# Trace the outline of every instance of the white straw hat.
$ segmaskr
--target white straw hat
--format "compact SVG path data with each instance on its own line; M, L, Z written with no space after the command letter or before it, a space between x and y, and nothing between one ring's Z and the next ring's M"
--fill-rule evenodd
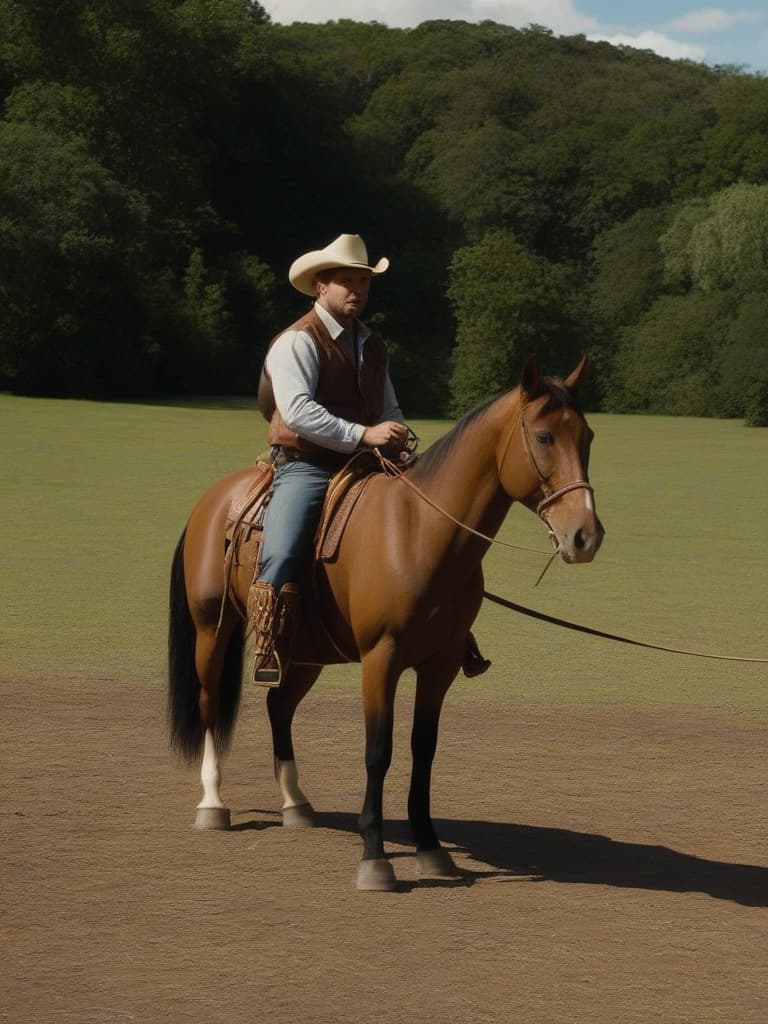
M384 273L389 266L389 260L384 256L373 266L369 266L367 250L362 238L355 234L342 234L323 249L309 252L296 259L289 269L289 281L299 291L306 295L314 296L314 279L317 273L324 270L340 268L368 269L374 275Z

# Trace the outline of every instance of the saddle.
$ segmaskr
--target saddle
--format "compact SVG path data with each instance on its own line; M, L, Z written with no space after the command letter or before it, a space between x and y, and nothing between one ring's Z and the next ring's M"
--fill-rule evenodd
M259 459L255 465L255 477L247 491L240 498L233 500L227 514L224 539L225 585L219 620L220 625L227 597L243 618L247 618L246 608L238 600L232 582L233 575L243 568L251 568L253 580L258 573L263 538L264 516L272 491L275 468L272 463Z
M232 502L226 518L224 547L225 569L225 593L243 619L247 619L247 610L238 599L233 584L233 576L243 569L253 583L259 575L263 542L265 513L271 496L275 468L272 463L260 460L255 465L256 474L251 485L245 494ZM363 490L377 472L382 472L381 464L373 452L362 451L355 454L330 480L315 540L315 559L324 562L334 562L349 518Z
M372 451L362 451L355 454L347 464L331 478L325 500L315 540L315 560L328 563L336 560L341 540L350 516L359 498L375 474L383 472L383 468L377 456Z

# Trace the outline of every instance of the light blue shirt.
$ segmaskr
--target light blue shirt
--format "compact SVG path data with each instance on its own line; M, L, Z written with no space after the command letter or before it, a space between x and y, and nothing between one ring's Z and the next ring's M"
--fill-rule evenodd
M266 359L266 367L271 379L276 406L288 428L304 438L330 449L344 453L352 453L360 444L366 427L333 415L315 400L319 377L320 363L316 344L308 332L289 330L280 335L270 349ZM319 303L315 303L314 309L331 335L354 360L352 335ZM388 420L404 422L388 372L384 384L382 422ZM372 332L361 321L357 321L358 366L362 368L365 356L365 342Z

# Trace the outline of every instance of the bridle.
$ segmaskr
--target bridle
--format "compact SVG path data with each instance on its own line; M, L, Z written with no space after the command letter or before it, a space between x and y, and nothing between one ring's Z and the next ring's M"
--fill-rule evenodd
M573 481L555 490L550 487L547 475L543 473L536 460L531 445L524 414L526 406L521 403L520 412L513 422L504 446L504 450L498 472L501 479L513 436L519 423L521 430L526 455L539 480L540 489L543 497L535 507L535 511L547 528L554 550L547 564L537 580L538 584L560 550L558 539L548 520L546 512L549 507L567 493L579 489L584 489L593 494L593 489L589 482L581 479ZM436 503L404 474L403 469L383 455L379 449L374 449L384 472L391 477L395 477L404 483L430 506L459 527L491 543L506 547L540 554L544 552L503 541L475 529L457 519L453 515ZM412 454L419 439L408 427L409 437L406 449Z
M566 494L579 489L584 489L593 494L594 490L587 480L580 479L572 481L554 490L549 486L549 478L541 469L536 459L531 443L525 417L526 403L521 401L519 413L513 423L506 441L499 469L499 479L503 478L504 467L512 440L519 422L524 450L529 463L534 470L539 480L540 490L543 496L534 509L546 527L553 551L534 585L539 584L560 552L559 540L548 518L547 511L553 504Z
M544 497L536 504L535 511L549 529L552 537L552 531L545 512L548 508L566 494L576 490L583 489L593 494L594 490L590 483L584 479L578 479L553 490L549 484L549 478L541 469L537 461L531 444L530 437L525 419L526 404L521 403L520 412L513 424L506 442L499 470L499 477L503 478L503 472L512 438L519 422L525 453L531 466L534 470L539 480L540 490Z

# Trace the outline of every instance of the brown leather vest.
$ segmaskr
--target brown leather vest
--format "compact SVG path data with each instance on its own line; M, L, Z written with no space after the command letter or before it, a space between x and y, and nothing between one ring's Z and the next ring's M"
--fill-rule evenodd
M387 356L385 344L379 335L371 333L364 343L364 357L359 375L356 366L344 350L331 336L314 308L285 330L304 331L314 340L319 356L319 374L315 400L333 415L354 423L369 426L379 422L383 409L383 394L387 368ZM308 453L327 451L322 446L300 437L288 428L276 407L271 380L265 365L262 369L258 393L259 408L269 423L268 441L270 445L293 447ZM270 348L285 331L281 331L270 343Z

